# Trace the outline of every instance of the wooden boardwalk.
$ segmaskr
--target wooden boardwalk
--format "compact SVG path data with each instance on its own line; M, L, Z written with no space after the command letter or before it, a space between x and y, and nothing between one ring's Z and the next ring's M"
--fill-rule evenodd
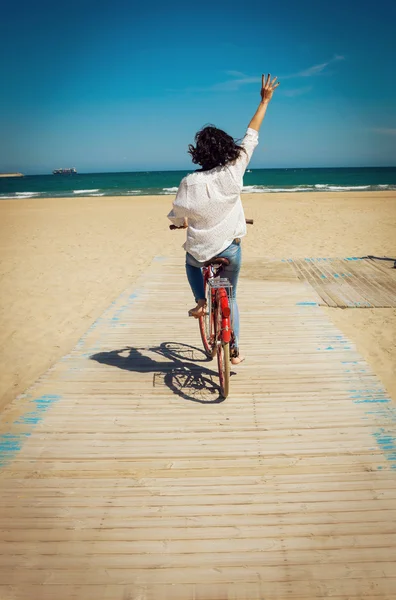
M215 366L202 355L196 323L184 316L191 303L181 260L156 259L135 287L121 295L92 327L74 349L10 406L2 418L0 441L2 464L0 479L0 600L267 600L278 599L395 600L396 594L396 411L381 384L351 344L329 321L311 287L298 279L255 278L252 264L239 285L245 360L232 377L230 398L220 401Z
M351 258L320 258L288 259L288 264L295 269L299 279L308 281L320 296L325 304L332 307L354 308L396 307L396 269L392 267L394 261L390 260L383 262L366 258L349 257Z

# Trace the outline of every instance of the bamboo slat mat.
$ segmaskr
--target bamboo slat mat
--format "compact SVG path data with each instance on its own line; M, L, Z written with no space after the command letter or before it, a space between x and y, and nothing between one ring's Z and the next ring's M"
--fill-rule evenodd
M214 363L206 361L201 350L197 324L185 316L192 302L181 261L156 259L135 287L122 294L90 329L73 350L44 375L27 393L19 397L3 416L0 442L3 464L0 476L0 600L208 600L311 599L388 600L396 598L396 411L380 382L346 337L327 319L310 287L297 279L278 281L244 277L240 287L243 346L247 359L232 375L230 398L220 401Z
M385 265L371 259L353 258L307 258L303 259L290 259L286 260L295 270L299 278L310 283L326 305L333 307L356 307L360 308L371 307L396 307L396 269L392 269L390 263Z

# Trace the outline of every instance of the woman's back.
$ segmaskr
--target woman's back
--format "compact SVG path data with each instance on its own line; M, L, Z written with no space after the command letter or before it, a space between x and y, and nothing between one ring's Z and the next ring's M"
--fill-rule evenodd
M169 218L188 218L187 242L184 246L186 250L199 261L204 262L223 250L237 237L242 238L246 233L245 217L240 196L243 183L243 176L255 148L258 143L258 132L249 128L241 144L242 149L238 157L233 161L223 166L219 166L209 170L201 170L190 174L181 181Z

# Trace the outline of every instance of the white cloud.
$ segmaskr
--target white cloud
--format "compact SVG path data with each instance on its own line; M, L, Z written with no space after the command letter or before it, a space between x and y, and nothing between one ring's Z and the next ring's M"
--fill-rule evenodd
M243 78L247 76L243 73L238 71L233 70L229 70L225 72L225 73L230 76L239 78L241 77Z
M290 89L282 90L284 96L293 97L301 95L310 92L313 88L312 84L311 86L307 86L299 88Z
M238 71L230 70L225 72L236 79L231 80L217 84L208 89L221 91L231 91L238 90L240 86L252 83L261 83L261 77L250 77ZM335 54L332 59L325 62L314 65L302 71L292 74L277 77L279 81L292 78L312 77L321 73L330 65L337 62L345 60L344 56ZM290 90L284 94L291 96L300 94L311 90L306 88L300 88L304 91Z
M243 85L261 82L261 77L249 77L245 76L238 79L234 79L219 83L212 86L208 89L215 91L230 91L237 90Z
M373 132L387 135L396 135L396 128L371 128L371 132L372 130Z
M233 70L228 70L224 72L229 76L234 78L206 87L188 88L183 91L196 92L219 91L237 91L242 86L254 83L261 83L261 76L248 76L239 71ZM321 73L331 64L345 59L345 57L341 55L334 55L333 58L326 62L315 65L297 73L282 76L278 77L278 81L294 78L312 77ZM306 86L308 87L289 90L285 90L284 94L291 97L306 93L312 89L312 86Z
M314 76L322 72L327 66L331 64L345 59L345 57L340 55L335 55L333 58L326 62L315 65L297 73L283 76L282 79L296 78L301 77L309 77Z

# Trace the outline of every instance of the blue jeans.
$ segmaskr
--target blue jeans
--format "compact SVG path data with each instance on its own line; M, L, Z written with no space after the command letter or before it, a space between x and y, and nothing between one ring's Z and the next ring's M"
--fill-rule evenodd
M230 260L230 264L223 269L221 276L229 279L232 285L233 328L235 341L235 349L237 350L239 346L239 334L240 330L239 321L239 311L236 299L236 293L239 274L241 266L241 259L242 255L240 243L233 243L217 256L226 258ZM196 260L191 254L186 253L186 271L188 280L195 299L197 301L205 298L204 285L202 270L203 264Z

